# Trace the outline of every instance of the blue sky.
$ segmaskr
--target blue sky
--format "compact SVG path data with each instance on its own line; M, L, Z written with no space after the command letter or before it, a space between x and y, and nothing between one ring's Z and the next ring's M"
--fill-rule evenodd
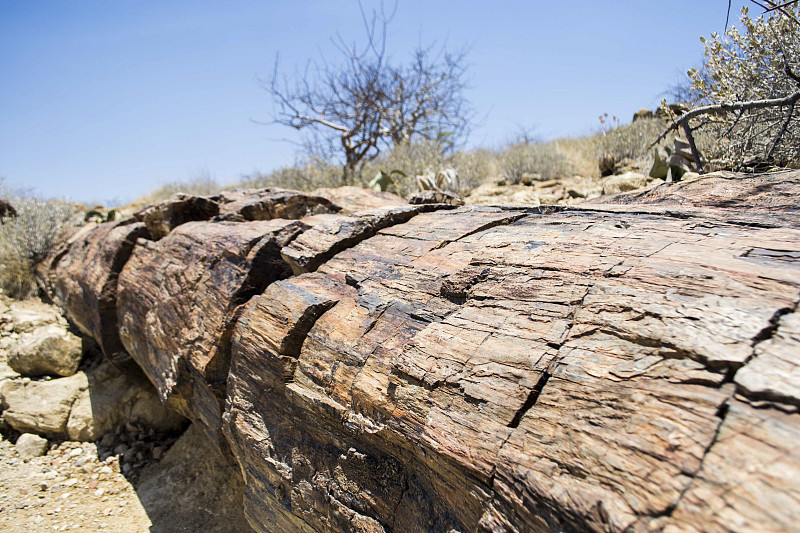
M129 201L168 181L185 180L207 173L224 184L256 170L265 171L294 162L296 147L282 140L294 134L282 126L259 124L270 121L273 104L256 79L270 77L276 52L288 71L322 55L336 59L330 38L338 33L349 40L362 40L363 30L356 0L322 1L258 1L0 0L0 173L12 187L32 189L41 195L65 197L80 201ZM637 109L656 106L668 86L703 57L699 37L724 28L726 0L600 1L541 2L537 0L493 2L465 0L458 2L401 0L389 30L389 53L399 61L418 44L438 42L453 48L469 46L470 86L467 95L481 120L470 137L469 146L499 147L521 128L532 128L542 138L590 133L598 127L599 114L617 115L625 123ZM367 11L378 5L376 0L363 0ZM744 2L734 2L733 21Z

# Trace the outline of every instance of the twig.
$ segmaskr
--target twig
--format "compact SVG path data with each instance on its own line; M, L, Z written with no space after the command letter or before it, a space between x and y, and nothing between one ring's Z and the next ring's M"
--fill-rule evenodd
M688 120L684 120L682 124L683 129L690 147L695 164L695 168L698 172L702 172L702 167L701 158L694 139L691 128L689 125Z
M800 90L786 97L782 98L757 100L750 101L716 104L703 106L693 109L677 118L668 126L648 148L651 148L663 139L672 131L681 126L683 122L695 117L719 111L730 112L773 107L781 107L793 104L800 100Z
M780 130L776 136L766 157L768 161L772 159L774 152L783 136L787 130L792 118L794 111L795 104L794 102L789 105L788 113L785 120Z

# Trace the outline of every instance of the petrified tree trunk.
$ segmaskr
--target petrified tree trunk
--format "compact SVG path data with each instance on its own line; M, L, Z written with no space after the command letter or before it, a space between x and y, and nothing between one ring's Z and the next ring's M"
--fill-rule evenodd
M464 532L591 531L797 531L800 519L800 322L800 232L796 215L800 173L748 178L715 175L641 196L619 196L615 203L574 208L428 207L429 213L404 207L341 216L301 210L302 221L194 222L179 225L158 242L139 240L121 274L116 304L122 342L169 403L202 424L231 451L245 478L244 514L258 531ZM741 211L744 195L752 201Z

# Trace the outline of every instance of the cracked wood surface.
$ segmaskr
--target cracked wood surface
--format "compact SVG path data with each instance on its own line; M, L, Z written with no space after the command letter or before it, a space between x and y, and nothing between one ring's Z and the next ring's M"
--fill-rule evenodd
M682 527L684 505L691 505L708 456L729 423L724 416L737 391L732 378L742 366L783 350L795 354L790 332L775 325L800 300L800 271L784 260L749 261L753 248L800 251L800 232L794 228L762 229L660 216L573 210L547 213L468 208L420 215L382 231L323 264L316 272L351 288L334 296L314 289L320 278L293 277L310 293L293 313L297 315L316 298L325 298L329 307L310 328L298 356L277 369L264 364L281 356L274 348L286 332L253 326L256 315L287 316L279 298L260 299L251 319L236 328L240 339L270 331L271 340L234 344L227 414L230 434L247 477L258 471L259 490L246 496L248 509L274 508L278 493L281 508L318 530L350 531L476 531L643 530ZM387 455L403 466L395 482L384 488L383 498L413 481L430 506L434 526L405 521L407 505L388 506L367 489L377 472L359 470L354 478L339 473L355 452L384 464ZM792 510L766 505L731 505L742 517L725 525L733 531L744 521L780 529L793 521ZM789 442L784 465L791 473L798 463ZM722 517L691 517L699 531ZM711 480L723 492L732 477ZM272 532L268 520L259 520L255 527Z
M710 177L659 192L662 205L649 205L654 196L570 209L477 207L411 213L407 207L379 209L380 214L326 214L313 207L291 213L303 222L192 222L179 225L157 243L140 239L120 277L117 304L122 342L165 398L205 426L221 447L231 451L246 481L245 514L258 531L462 532L599 531L797 531L800 488L799 352L800 234L795 214L799 172L790 176ZM267 262L254 261L253 253L265 239L270 242ZM746 193L754 199L741 210Z

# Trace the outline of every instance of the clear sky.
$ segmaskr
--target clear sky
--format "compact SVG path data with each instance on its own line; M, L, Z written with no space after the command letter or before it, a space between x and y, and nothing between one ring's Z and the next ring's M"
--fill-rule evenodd
M81 201L129 201L168 181L187 180L206 172L223 184L256 170L265 171L294 162L296 146L282 140L294 134L283 126L258 124L271 120L272 101L256 80L270 77L277 52L285 69L302 68L309 58L337 58L330 39L337 33L349 40L361 40L364 34L356 0L231 0L223 1L131 0L0 0L0 173L12 187L33 189L41 195L66 197ZM683 71L702 62L700 36L724 29L726 0L482 1L401 0L389 32L389 53L400 60L416 45L437 41L453 48L469 46L470 86L467 95L481 120L470 137L469 146L499 147L521 128L532 128L542 138L590 133L598 127L598 114L609 113L627 122L638 108L654 108ZM367 11L378 5L377 0L363 0ZM734 22L744 1L734 2Z

